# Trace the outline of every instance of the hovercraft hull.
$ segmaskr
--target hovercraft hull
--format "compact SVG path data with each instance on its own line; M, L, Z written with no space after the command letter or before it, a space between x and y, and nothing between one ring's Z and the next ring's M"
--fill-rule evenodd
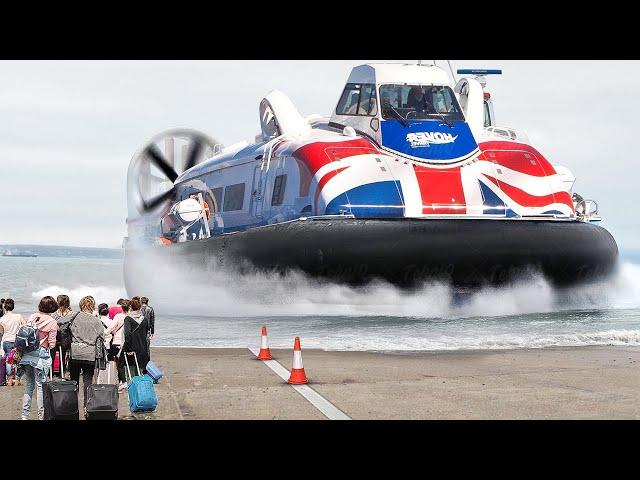
M167 264L185 268L226 269L248 273L252 271L302 271L311 276L352 285L362 285L378 278L401 287L414 287L426 281L444 281L456 287L473 288L488 285L501 285L533 272L541 272L553 285L561 286L592 282L606 277L614 271L618 256L618 248L611 234L603 228L586 222L549 220L357 219L348 218L328 219L314 219L310 218L249 229L245 231L165 246L150 247L144 250L127 249L125 256L125 279L128 292L143 291L133 284L127 269L150 269L148 278L152 277L154 263L159 258ZM150 285L141 286L147 292Z

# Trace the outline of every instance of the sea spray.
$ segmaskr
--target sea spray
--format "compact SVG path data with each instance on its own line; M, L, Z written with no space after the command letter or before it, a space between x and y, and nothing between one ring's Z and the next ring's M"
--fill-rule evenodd
M552 286L541 276L533 273L507 286L485 288L458 298L448 286L440 284L426 284L414 291L401 290L381 281L359 288L329 283L294 272L286 275L209 273L203 276L186 269L176 271L167 267L156 267L153 279L139 278L143 285L160 281L163 287L154 297L149 290L129 293L149 296L158 313L155 345L187 345L241 347L254 344L263 322L269 325L270 343L273 348L290 348L291 334L302 336L308 348L335 350L392 350L396 351L537 348L560 346L605 345L640 346L640 266L626 262L609 281L560 290ZM73 274L73 260L69 260L69 273L63 277L51 275L56 281L42 284L29 294L33 303L46 294L69 293L75 308L80 297L90 294L99 302L113 303L119 298L127 295L118 283L118 267L113 266L112 280L99 285Z
M120 286L101 286L79 285L68 287L56 285L51 285L32 293L32 297L36 300L48 295L55 297L61 294L65 294L69 296L71 304L74 306L78 304L81 298L88 295L93 296L97 303L105 303L114 304L120 298L126 298L126 293L124 287Z
M218 268L206 270L172 266L158 259L146 258L145 263L155 265L152 278L134 269L130 271L127 286L136 285L153 293L156 308L167 313L232 317L263 316L371 316L437 318L453 318L499 316L594 308L631 308L640 306L640 265L624 264L612 278L606 281L569 288L557 289L536 272L525 272L519 280L500 287L487 287L464 294L462 301L456 301L457 291L448 285L440 283L427 283L414 290L403 290L381 280L357 287L334 283L293 271L285 274L256 272L243 274ZM129 291L133 294L153 296L145 291Z

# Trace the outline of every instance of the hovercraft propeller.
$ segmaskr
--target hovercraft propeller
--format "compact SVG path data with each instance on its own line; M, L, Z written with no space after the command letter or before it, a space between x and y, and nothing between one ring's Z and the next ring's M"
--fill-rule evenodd
M131 197L135 198L136 210L141 214L149 214L176 197L176 188L174 184L179 175L192 168L205 158L217 153L222 145L213 139L199 132L193 130L179 129L162 133L155 137L142 149L134 157L132 162L128 181ZM176 167L175 157L176 143L181 144L181 153L180 157L182 168ZM158 145L164 142L165 152L163 153ZM152 166L156 168L159 175L153 173Z

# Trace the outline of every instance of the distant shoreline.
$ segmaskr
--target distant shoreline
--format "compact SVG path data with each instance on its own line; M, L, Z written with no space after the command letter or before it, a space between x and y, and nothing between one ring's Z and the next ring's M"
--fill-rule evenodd
M0 258L27 258L21 255L30 254L35 254L37 259L41 257L50 258L88 258L111 259L122 259L124 256L124 249L120 248L77 247L71 246L45 245L23 244L2 244L0 247ZM8 256L1 256L5 252L13 254Z

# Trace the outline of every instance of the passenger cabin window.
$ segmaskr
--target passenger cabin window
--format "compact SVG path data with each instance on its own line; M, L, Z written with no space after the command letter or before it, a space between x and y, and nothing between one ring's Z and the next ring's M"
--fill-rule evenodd
M285 193L287 174L283 175L278 175L275 179L273 192L272 197L271 206L277 206L282 205L284 198L284 193Z
M343 115L376 116L377 112L376 90L374 84L347 84L339 101L336 110L336 114Z
M244 195L245 189L245 184L241 183L225 187L224 198L224 204L223 209L225 212L229 211L233 211L242 210L243 206Z
M452 90L449 86L389 84L380 86L380 91L382 115L384 119L396 119L400 116L406 120L443 119L449 121L464 121L464 116Z
M218 212L222 210L222 204L223 188L219 187L212 190L213 197L215 201L215 205L213 206L214 212Z

